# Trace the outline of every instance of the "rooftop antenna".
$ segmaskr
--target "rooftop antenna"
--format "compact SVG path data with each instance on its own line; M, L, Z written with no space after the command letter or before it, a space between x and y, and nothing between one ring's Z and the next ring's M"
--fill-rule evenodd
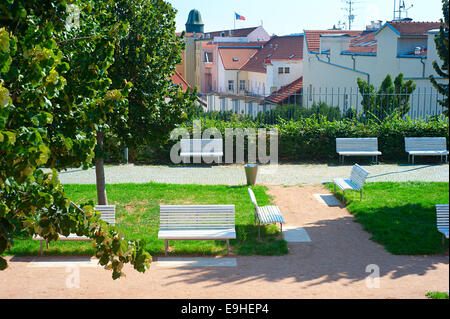
M345 3L347 7L346 8L342 8L347 12L346 16L348 20L348 30L351 30L353 22L354 22L355 18L355 13L354 15L355 7L354 5L359 2L357 2L353 0L344 0L344 4Z
M398 1L394 0L394 21L399 21L404 19L405 18L408 18L408 10L409 10L414 6L412 5L407 8L404 0L399 0L398 6L398 10L397 7L397 2ZM405 14L405 17L403 18L402 15Z

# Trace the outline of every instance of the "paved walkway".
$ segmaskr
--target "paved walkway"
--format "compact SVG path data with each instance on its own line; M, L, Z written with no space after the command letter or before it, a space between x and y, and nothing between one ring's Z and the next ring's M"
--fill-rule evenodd
M448 253L430 256L400 256L390 254L380 245L370 240L371 237L343 206L331 207L317 200L315 194L331 194L322 186L291 187L269 186L269 193L283 212L287 224L285 237L292 228L294 240L288 240L289 255L281 256L237 256L232 254L229 258L156 257L147 273L141 274L125 264L126 277L116 281L111 280L111 272L98 267L90 257L8 257L10 267L0 273L0 299L19 298L144 298L208 299L212 298L227 299L251 299L352 298L424 298L427 291L449 291L449 264Z
M142 166L130 164L131 165L105 166L106 184L129 183L147 183L151 182L175 184L224 185L239 185L246 184L245 172L242 165L221 166L198 166L194 167L160 166ZM337 177L348 177L353 166L325 165L293 165L261 166L256 183L268 185L298 185L303 184L308 185L320 184L330 182ZM363 167L370 172L369 181L393 181L397 182L412 181L449 182L449 165L382 165L368 165ZM63 184L95 184L95 169L84 171L79 168L60 173L60 179Z

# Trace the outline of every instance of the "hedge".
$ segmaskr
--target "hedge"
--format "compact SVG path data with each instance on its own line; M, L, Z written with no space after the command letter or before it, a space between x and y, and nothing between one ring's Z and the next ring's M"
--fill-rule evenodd
M279 133L279 158L280 162L312 161L325 163L338 161L336 150L336 138L357 137L377 137L379 141L379 150L384 154L379 160L386 161L403 162L407 161L404 142L404 137L447 137L447 146L449 141L448 119L436 118L425 120L400 119L395 118L379 123L375 122L365 123L350 120L336 121L329 121L322 117L309 118L298 121L285 121L281 120L279 124L273 125L266 125L246 119L241 120L237 117L229 121L209 119L202 119L202 131L208 128L217 128L225 137L225 129L230 128L251 128L255 129L262 128L270 129L277 128ZM145 148L130 151L130 161L136 161L170 163L170 150L175 141L169 141L156 150ZM192 133L192 122L182 125ZM108 145L117 145L117 143L109 143Z

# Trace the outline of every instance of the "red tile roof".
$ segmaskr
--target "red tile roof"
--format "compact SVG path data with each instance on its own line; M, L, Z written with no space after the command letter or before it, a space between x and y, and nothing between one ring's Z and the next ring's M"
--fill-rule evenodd
M240 70L258 51L257 49L235 48L222 48L218 50L222 61L223 65L226 70Z
M375 37L375 32L370 32L372 33L367 33L357 37L352 38L350 44L350 46L348 52L351 53L377 53L377 41Z
M360 36L365 32L363 31L358 31L338 30L305 30L305 36L307 44L307 49L311 52L319 52L320 48L320 39L321 35L331 35L335 34L336 35L338 34L347 35L351 37L356 37Z
M299 36L292 36L274 37L263 46L249 61L242 69L246 71L264 73L266 72L265 63L266 59L277 60L303 60L303 35Z
M174 84L179 85L182 87L183 91L187 91L190 87L189 85L183 77L176 71L172 77L169 78L173 81Z
M246 37L251 33L257 29L257 27L251 27L253 28L248 28L236 29L232 30L231 29L232 33L231 37ZM227 37L231 36L229 34L230 30L223 30L222 31L206 32L205 35L210 35L211 38L217 37L221 37L223 32L224 32L226 37Z
M260 48L267 42L216 42L217 46L220 48L229 47L256 47Z
M388 24L398 31L401 35L427 35L427 32L434 29L439 29L440 27L440 22L431 22L397 21L390 21L392 22L388 22Z
M289 84L283 87L279 90L273 93L268 97L266 99L267 102L270 102L278 104L282 103L285 101L291 96L297 93L302 90L303 86L303 77L300 77L300 78Z

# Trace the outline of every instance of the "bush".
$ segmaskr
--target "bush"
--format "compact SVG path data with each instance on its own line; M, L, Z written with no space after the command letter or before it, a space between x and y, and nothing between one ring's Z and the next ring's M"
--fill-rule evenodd
M250 118L234 115L227 121L215 118L202 118L202 131L208 128L217 128L225 137L225 129L230 128L253 129L264 128L268 129L277 128L279 133L279 156L280 162L297 161L307 161L330 162L339 160L336 151L336 138L365 137L377 137L379 141L379 149L383 153L382 160L401 162L407 159L404 142L404 137L446 137L448 142L449 133L448 128L448 119L436 118L431 118L424 120L401 119L396 117L390 118L380 123L373 121L362 123L356 119L344 119L340 121L330 121L324 116L315 116L297 121L288 121L278 118L278 124L268 125L255 121ZM146 161L156 161L170 163L169 153L174 141L168 141L166 145L161 145L160 150L151 150L145 149L139 150L134 158L130 157L130 162L135 160ZM192 135L192 122L187 122L181 126L187 128ZM134 153L130 149L130 154Z

